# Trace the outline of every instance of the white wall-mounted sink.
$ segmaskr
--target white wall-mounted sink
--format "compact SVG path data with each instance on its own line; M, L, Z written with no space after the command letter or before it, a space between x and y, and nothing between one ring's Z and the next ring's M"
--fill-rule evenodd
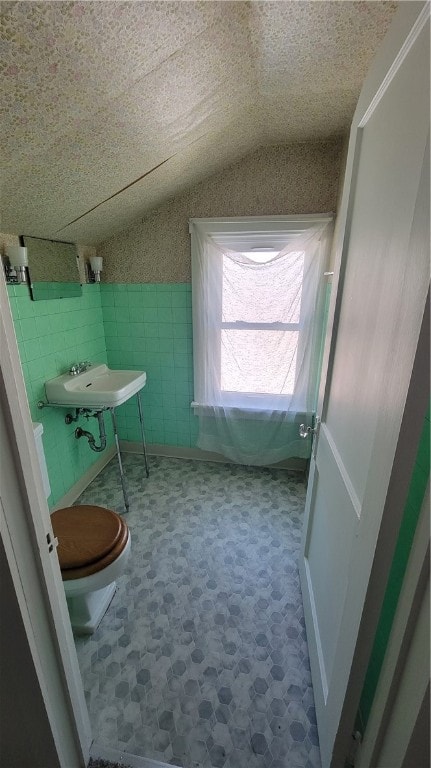
M45 387L46 396L49 403L69 406L84 407L114 407L119 406L143 388L146 382L146 373L141 371L115 370L110 369L104 364L90 366L87 370L75 375L64 374L46 382Z

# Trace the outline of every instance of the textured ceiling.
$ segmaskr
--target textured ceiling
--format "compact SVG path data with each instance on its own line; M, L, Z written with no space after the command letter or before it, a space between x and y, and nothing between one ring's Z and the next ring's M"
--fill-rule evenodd
M87 2L3 2L0 52L1 90L2 175L1 230L92 243L102 241L162 201L262 145L321 139L346 132L369 64L393 16L397 2L305 2L299 1L263 2Z

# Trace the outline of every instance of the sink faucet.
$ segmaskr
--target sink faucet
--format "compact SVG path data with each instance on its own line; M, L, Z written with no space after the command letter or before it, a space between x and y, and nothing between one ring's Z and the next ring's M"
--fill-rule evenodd
M88 361L83 361L78 363L72 364L68 372L70 376L74 376L81 373L85 371L90 367L91 367L91 363Z

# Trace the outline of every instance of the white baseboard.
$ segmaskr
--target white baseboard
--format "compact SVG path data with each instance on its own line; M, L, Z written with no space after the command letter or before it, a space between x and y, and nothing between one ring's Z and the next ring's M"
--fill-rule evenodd
M50 511L51 512L61 508L71 506L76 500L109 462L116 453L114 444L106 449L101 456L54 506Z
M222 463L236 463L218 453L205 451L198 448L192 448L181 446L173 446L161 444L148 444L147 449L148 455L170 457L170 458L189 459ZM305 459L292 457L276 464L269 465L269 468L278 468L298 472L306 472L308 461ZM142 443L138 442L120 441L120 448L122 452L141 454L143 453Z

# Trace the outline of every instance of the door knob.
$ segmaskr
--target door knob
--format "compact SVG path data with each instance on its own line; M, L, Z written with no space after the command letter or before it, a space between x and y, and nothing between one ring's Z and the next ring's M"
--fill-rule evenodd
M315 427L309 426L305 426L305 424L300 424L299 429L299 436L302 438L306 439L309 435L316 434L317 430L317 423Z
M313 428L309 426L307 427L306 428L305 424L300 424L299 429L299 436L302 438L306 439L311 432L313 432Z

